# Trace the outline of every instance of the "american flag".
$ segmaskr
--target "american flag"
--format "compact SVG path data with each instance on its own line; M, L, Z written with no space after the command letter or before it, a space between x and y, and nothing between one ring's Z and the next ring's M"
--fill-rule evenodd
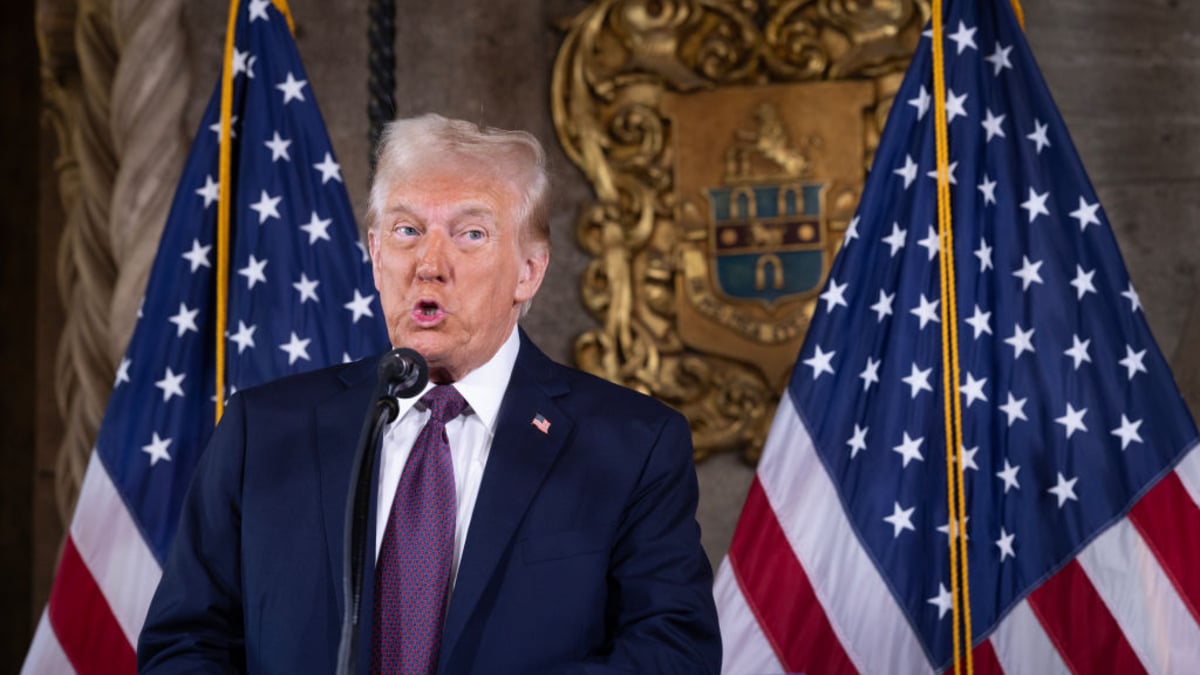
M215 424L216 241L220 84L208 106L179 183L128 350L121 362L64 547L53 588L22 673L134 673L136 640L175 531L181 503L199 457ZM239 6L233 60L234 82L231 236L226 369L227 395L277 377L374 354L386 348L387 340L366 251L361 242L341 173L285 17L267 0L252 0Z
M975 673L1194 672L1200 667L1200 462L1195 426L1152 335L1104 214L1007 0L948 2L944 14L946 95L961 377L966 532ZM920 673L944 670L953 663L943 400L939 264L931 31L926 31L895 100L862 199L819 300L809 332L778 412L716 588L728 673Z

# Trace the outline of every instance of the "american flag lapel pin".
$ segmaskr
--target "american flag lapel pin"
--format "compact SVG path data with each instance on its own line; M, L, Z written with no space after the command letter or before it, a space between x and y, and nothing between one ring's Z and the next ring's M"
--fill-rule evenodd
M544 434L548 434L551 424L549 420L544 417L541 413L537 413L530 423L537 429Z

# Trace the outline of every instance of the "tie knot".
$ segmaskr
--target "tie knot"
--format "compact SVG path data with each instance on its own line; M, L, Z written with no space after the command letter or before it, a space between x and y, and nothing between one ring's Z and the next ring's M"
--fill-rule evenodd
M466 401L453 385L439 385L434 387L421 398L421 402L431 411L432 419L444 424L448 421L458 416L466 407Z

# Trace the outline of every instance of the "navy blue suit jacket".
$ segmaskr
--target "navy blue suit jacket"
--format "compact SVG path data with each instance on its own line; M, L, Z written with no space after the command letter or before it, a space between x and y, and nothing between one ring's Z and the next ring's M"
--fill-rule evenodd
M650 398L552 362L522 334L520 350L503 403L445 623L439 673L571 673L718 673L720 642L711 588L711 570L700 544L695 514L698 494L688 426L682 416ZM139 643L139 661L142 672L334 673L343 605L342 566L345 507L357 435L374 387L374 359L280 380L234 396L201 461ZM539 413L552 423L546 434L530 423Z

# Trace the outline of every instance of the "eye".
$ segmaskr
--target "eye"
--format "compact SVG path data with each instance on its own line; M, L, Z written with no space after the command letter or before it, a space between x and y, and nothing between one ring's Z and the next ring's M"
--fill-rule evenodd
M485 234L482 230L476 229L472 229L465 232L464 235L468 240L475 241L480 241L485 238Z
M399 223L394 227L394 231L398 236L405 237L414 237L420 235L417 229L411 225L403 223Z

